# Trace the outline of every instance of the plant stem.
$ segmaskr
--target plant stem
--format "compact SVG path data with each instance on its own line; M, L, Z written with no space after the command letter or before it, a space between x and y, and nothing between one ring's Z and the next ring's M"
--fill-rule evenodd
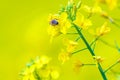
M93 51L94 50L96 43L96 42L99 38L100 37L96 37L96 38L90 45L91 47L94 43ZM84 48L79 50L78 50L72 53L73 54L83 51L89 48ZM80 37L79 37L74 41L78 41L78 39L82 38Z
M73 54L74 54L87 49L88 48L84 48L82 49L81 49L72 53Z
M113 67L118 64L118 60L116 63L112 64L109 68L104 71L104 73L105 73Z
M68 33L66 34L73 35L79 34L77 33Z
M88 42L87 41L84 36L79 29L79 27L73 23L74 26L79 35L85 44L92 56L95 56L95 54L92 49ZM98 64L97 62L98 68L102 76L103 80L107 80L107 78L99 62Z
M36 79L37 80L41 80L41 79L36 70L36 68L34 72L33 71L34 76Z
M92 66L97 64L82 64L86 66Z
M80 38L81 40L81 37L78 37L75 41L77 42Z
M115 48L116 50L116 46L113 45L108 43L108 42L101 39L98 40L100 41L106 45L112 48Z
M96 42L95 42L93 46L93 52L95 50Z

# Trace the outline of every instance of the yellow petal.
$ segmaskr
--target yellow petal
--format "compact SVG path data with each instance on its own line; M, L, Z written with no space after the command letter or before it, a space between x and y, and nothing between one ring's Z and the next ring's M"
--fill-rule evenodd
M91 13L91 7L87 6L88 5L83 5L82 9L83 7L83 11L84 10L89 13Z
M73 22L80 27L81 27L81 26L84 21L84 16L78 12L76 15L76 20Z
M58 59L62 64L63 64L70 59L70 54L63 51L59 54Z
M56 36L60 35L60 31L59 26L55 26L57 27L50 26L48 29L48 34L52 37L56 37Z
M51 73L51 77L54 79L58 79L59 77L59 72L57 70L53 70Z
M105 26L107 26L107 25L106 21L101 28L100 31L101 34L105 34L110 31L110 28Z
M92 10L92 13L101 13L102 11L101 7L99 6L97 5L99 4L95 4Z
M42 56L40 59L40 64L44 64L42 65L47 64L49 63L51 59L50 58L46 56Z
M84 22L82 26L83 29L88 29L89 26L92 26L92 24L91 20L87 19L85 20L84 21Z
M107 5L109 6L110 10L113 10L117 5L117 0L106 0Z
M96 31L98 36L101 36L108 33L109 31L110 33L110 29L111 28L107 27L107 22L106 22L100 27L102 28L98 28Z

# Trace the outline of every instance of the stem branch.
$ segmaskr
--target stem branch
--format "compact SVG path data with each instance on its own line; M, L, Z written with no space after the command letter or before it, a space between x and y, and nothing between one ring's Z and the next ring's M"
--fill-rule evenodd
M104 73L105 73L115 66L116 65L118 64L118 60L116 63L112 64L109 68L104 71Z
M79 29L79 27L73 23L74 26L79 35L85 44L92 56L95 56L95 54L92 49L88 42L87 41L84 36ZM100 64L101 63L96 63L98 64L98 68L102 76L103 80L107 80L107 78Z

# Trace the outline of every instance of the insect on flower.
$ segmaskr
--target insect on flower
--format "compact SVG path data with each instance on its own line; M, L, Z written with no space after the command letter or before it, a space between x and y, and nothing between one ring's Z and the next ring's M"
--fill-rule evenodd
M50 25L55 26L59 24L59 22L55 19L56 20L52 20L50 23Z
M67 14L68 13L64 12L60 14L50 14L48 20L49 22L48 33L51 37L52 38L60 35L61 34L66 34L67 33L67 29L70 27L70 23L68 19L67 18Z

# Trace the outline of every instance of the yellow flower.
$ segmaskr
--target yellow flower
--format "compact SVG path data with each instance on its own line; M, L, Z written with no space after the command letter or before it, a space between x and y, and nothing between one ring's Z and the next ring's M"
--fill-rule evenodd
M101 16L104 18L109 19L109 15L105 12L101 12Z
M93 56L94 59L99 63L103 62L105 60L100 56Z
M108 6L111 10L115 8L117 5L117 0L106 0L106 2Z
M84 66L84 64L79 60L78 59L75 63L74 68L74 70L77 74L79 72L80 68Z
M86 5L83 6L83 9L87 12L91 14L99 13L103 12L102 11L101 7L97 4L96 4L92 7L90 7Z
M36 80L33 73L35 69L35 66L33 65L31 66L26 68L22 74L20 75L23 75L22 80Z
M71 53L68 53L62 50L63 51L59 54L58 59L62 64L63 64L70 59L71 55Z
M68 40L67 49L65 50L69 53L73 52L77 46L79 44L77 42L70 40Z
M92 25L91 21L89 19L85 19L85 17L81 14L78 12L76 16L76 20L73 22L81 28L84 29L88 29L88 27Z
M89 30L89 34L90 33L96 37L97 36L102 36L108 33L108 31L109 33L111 29L109 28L111 27L107 27L107 22L105 22L101 27L96 29L96 31L95 31L92 29Z
M46 56L40 56L42 57L38 57L34 60L33 60L28 64L27 65L27 66L23 72L22 70L21 77L22 75L22 80L36 80L37 77L39 77L43 79L49 79L51 76L53 79L58 78L58 75L57 70L53 70L49 67L51 66L48 66L48 65L50 61L52 59Z
M48 64L50 61L52 59L46 56L42 56L40 59L40 63L44 65L44 64Z
M48 67L41 69L39 73L41 78L44 79L50 79L48 78L54 79L58 79L59 75L59 72L55 69L54 68L49 66L50 67Z
M113 10L117 5L117 0L97 0L97 2L107 4L110 10Z
M45 56L41 56L40 59L38 56L37 58L34 62L35 67L38 69L43 68L41 67L45 67L43 66L49 63L51 59L49 57Z
M52 70L51 73L51 77L54 79L58 79L59 77L59 72L56 70Z
M33 74L32 74L28 76L24 76L22 80L36 80Z
M73 5L74 1L73 0L69 0L68 3L68 5Z
M70 24L67 18L67 13L64 12L62 13L59 15L60 14L51 15L49 16L49 20L48 20L50 24L49 28L48 29L48 33L51 37L55 37L61 34L66 34L67 32L67 30L70 26Z
M59 54L58 58L62 63L62 64L67 61L69 60L72 55L73 50L74 51L78 44L77 42L71 40L65 39L64 42L66 46L66 49L65 50L61 50L63 51Z
M102 28L99 28L96 30L97 36L101 36L108 33L109 31L110 33L110 29L111 28L107 27L107 22L106 22L100 27Z

